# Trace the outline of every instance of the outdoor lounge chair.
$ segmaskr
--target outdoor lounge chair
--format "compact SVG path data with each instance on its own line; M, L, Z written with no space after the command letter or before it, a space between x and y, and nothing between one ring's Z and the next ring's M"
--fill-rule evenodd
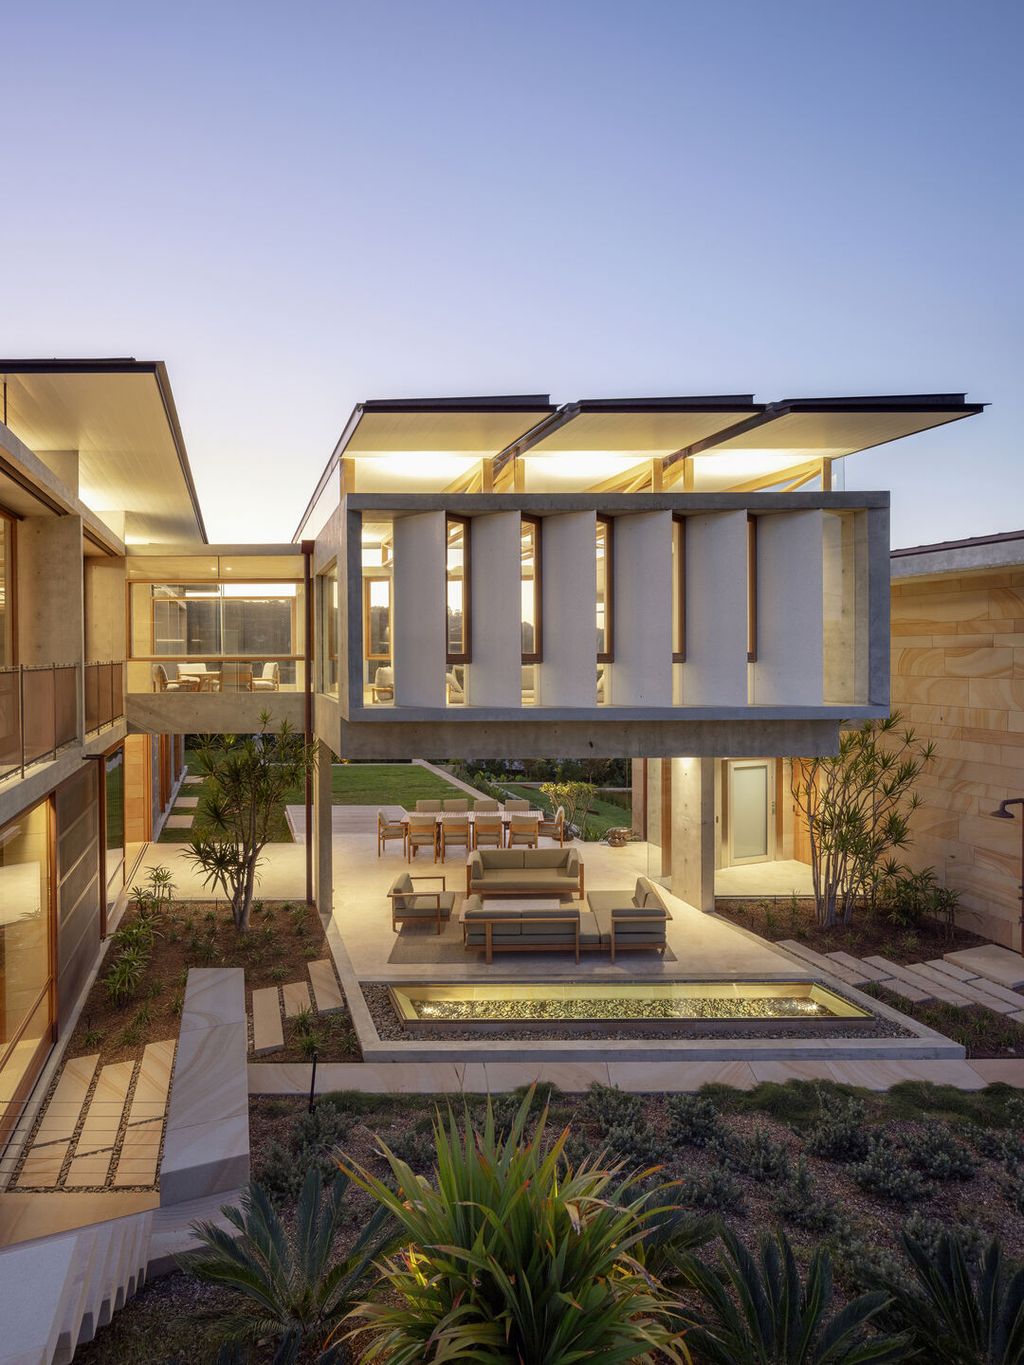
M433 814L412 814L407 815L408 832L406 848L407 860L411 861L421 847L430 847L433 853L433 861L437 862L437 822Z
M538 835L557 839L560 847L564 845L564 836L565 816L564 807L559 806L553 817L547 819L542 818L538 825L537 830Z
M394 701L394 671L391 665L382 665L376 669L373 682L370 686L371 698L372 703L389 700Z
M478 849L471 854L467 862L467 895L475 893L493 897L583 897L585 890L583 864L575 847L570 845L562 849L532 849L528 848Z
M154 691L160 692L171 691L195 691L199 690L198 682L189 677L182 675L179 670L179 676L173 679L169 678L165 666L161 664L153 664L152 669Z
M464 949L483 950L487 964L492 963L494 951L572 951L579 963L581 949L600 949L602 944L592 911L574 905L546 908L509 905L485 905L479 896L471 895L464 900L460 914Z
M393 931L397 933L400 922L435 922L438 936L442 931L442 922L450 919L457 893L445 890L445 879L443 875L413 876L406 872L396 877L387 894L391 902L392 922ZM441 890L417 891L416 882L440 882Z
M389 818L382 809L378 809L377 822L378 858L380 856L388 841L401 840L404 854L407 835L406 825L400 820L394 820Z
M278 662L268 662L263 665L262 671L259 676L254 676L251 691L280 691L280 666Z
M617 952L632 949L644 949L658 951L664 956L667 937L667 923L672 916L657 884L645 876L639 876L632 893L628 890L594 891L587 894L587 901L603 938L609 948L611 961L615 962Z

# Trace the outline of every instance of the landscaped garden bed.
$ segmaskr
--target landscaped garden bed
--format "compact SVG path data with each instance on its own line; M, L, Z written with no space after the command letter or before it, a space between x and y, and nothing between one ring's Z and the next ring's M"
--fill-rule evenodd
M239 934L223 901L204 902L170 902L154 919L151 943L132 985L122 994L113 993L119 977L129 978L119 967L141 918L138 905L127 910L86 1002L65 1054L69 1057L99 1053L100 1064L139 1057L146 1043L177 1036L189 968L236 967L245 970L246 1004L250 1014L252 990L308 979L308 962L331 957L317 910L302 902L255 902L249 931ZM311 1014L285 1021L285 1049L272 1055L274 1061L307 1061L312 1048L303 1038L315 1037L333 1060L360 1060L360 1052L346 1009L322 1015Z
M964 1046L968 1059L1024 1058L1024 1027L1015 1020L981 1005L959 1006L941 1002L925 1003L912 1003L886 989L885 984L871 983L861 988L867 993L897 1009Z
M987 940L959 926L948 927L934 920L924 919L915 925L901 926L881 915L859 909L850 925L821 926L818 922L813 899L793 896L786 900L716 898L715 912L720 916L771 941L793 939L822 954L841 950L859 958L880 954L899 965L942 957L947 952L981 945Z
M659 1270L686 1311L707 1306L695 1286L693 1266L725 1264L724 1233L755 1249L758 1236L777 1229L785 1231L801 1274L807 1275L819 1249L831 1256L837 1292L830 1312L881 1282L893 1296L913 1278L900 1235L907 1233L934 1258L941 1235L949 1233L971 1267L994 1235L1012 1263L1024 1257L1024 1145L1020 1136L1024 1101L1006 1086L973 1093L909 1082L883 1095L867 1095L837 1085L793 1081L784 1086L762 1085L749 1092L709 1086L697 1096L635 1096L598 1086L582 1097L547 1092L550 1111L544 1149L567 1127L564 1161L575 1167L604 1153L631 1169L658 1167L632 1193L673 1181L657 1200L679 1204L682 1218L672 1229L689 1248ZM378 1096L344 1092L321 1098L311 1115L304 1100L254 1097L250 1115L254 1178L263 1184L293 1235L299 1235L295 1209L305 1172L315 1166L329 1182L336 1176L338 1155L373 1179L394 1182L378 1144L382 1142L437 1189L432 1125L438 1103L433 1097ZM86 1365L155 1365L169 1360L214 1361L217 1321L240 1301L226 1289L204 1286L186 1272L153 1283L76 1357ZM350 1183L343 1191L334 1261L340 1261L367 1226L377 1203L370 1193ZM351 1297L393 1307L399 1301L398 1282L369 1271ZM522 1094L494 1098L495 1124L507 1131L522 1101ZM763 1359L748 1332L737 1363ZM465 1097L475 1124L483 1125L486 1100ZM937 1362L965 1360L951 1347L925 1353ZM695 1364L724 1357L705 1355L696 1336L689 1338ZM873 1321L872 1329L897 1330L898 1299L891 1318ZM374 1337L372 1330L363 1337L348 1359L359 1359ZM269 1345L239 1359L270 1360ZM195 1322L195 1313L214 1314L213 1322ZM461 1124L462 1099L451 1103Z

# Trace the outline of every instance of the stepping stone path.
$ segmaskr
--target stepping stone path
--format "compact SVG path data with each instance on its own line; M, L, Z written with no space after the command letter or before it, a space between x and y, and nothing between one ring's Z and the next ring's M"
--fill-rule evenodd
M68 1060L48 1103L13 1188L64 1189L155 1186L175 1044L173 1039L146 1045L141 1061L124 1061L97 1068L98 1055Z
M1024 959L994 945L954 952L943 958L903 966L876 954L860 959L845 952L819 953L794 940L780 940L777 945L805 964L830 975L841 983L854 986L873 981L912 1003L931 1003L938 1001L961 1008L971 1005L981 1005L1014 1021L1024 1023L1024 993L1011 988L1010 982L1024 983Z
M303 981L252 990L252 1051L254 1056L262 1056L282 1049L284 1045L283 1018L291 1018L306 1010L310 1010L314 1002L317 1014L325 1014L344 1007L344 1000L331 960L326 959L308 963L310 984Z

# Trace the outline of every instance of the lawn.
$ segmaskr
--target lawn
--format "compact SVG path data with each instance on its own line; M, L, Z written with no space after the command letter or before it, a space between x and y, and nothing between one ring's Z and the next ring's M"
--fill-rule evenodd
M419 799L451 799L466 796L465 792L431 771L416 764L335 764L332 769L332 803L342 805L399 805L410 810ZM298 790L287 797L288 803L299 803L304 800L303 792Z
M615 827L630 826L631 814L629 810L607 801L595 798L587 819L586 838L592 841L602 840L609 829ZM547 814L552 814L552 805L548 798L535 787L524 784L503 784L514 797L523 797L529 800L533 806L542 810Z

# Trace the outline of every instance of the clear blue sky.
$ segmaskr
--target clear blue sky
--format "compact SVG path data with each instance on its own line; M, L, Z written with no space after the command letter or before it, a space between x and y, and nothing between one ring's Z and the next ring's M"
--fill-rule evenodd
M367 397L549 390L555 398L754 391L759 398L867 392L962 390L993 405L982 417L847 461L847 486L892 488L896 545L1024 526L1022 276L1024 181L1024 6L1016 0L751 0L617 0L379 0L375 3L36 3L4 8L0 352L17 355L130 355L167 361L211 539L288 538L353 403Z

